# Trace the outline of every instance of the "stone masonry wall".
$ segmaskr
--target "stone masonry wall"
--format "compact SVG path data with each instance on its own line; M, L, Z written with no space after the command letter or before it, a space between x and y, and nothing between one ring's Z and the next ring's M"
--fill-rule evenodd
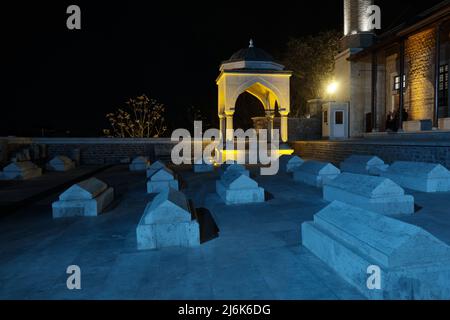
M409 120L414 120L433 119L434 101L434 72L435 38L435 33L434 29L427 29L408 38L405 44L406 66L405 65L407 78L406 80L407 86L405 100L405 106L408 110Z
M337 165L352 154L367 155L374 155L379 157L387 163L391 163L395 161L406 161L429 162L439 163L450 169L450 143L432 145L419 142L415 144L397 142L399 143L365 143L337 141L301 141L292 143L295 153L304 158L330 162Z
M166 142L158 144L141 142L143 143L125 143L111 144L103 143L81 144L48 144L48 151L49 159L57 155L65 155L72 157L79 150L81 164L115 164L130 160L137 156L142 155L149 157L152 160L159 159L166 160L170 159L170 155L173 145L172 143Z
M432 143L425 141L412 142L408 141L370 141L366 140L340 141L299 141L291 143L297 154L305 158L327 161L338 164L352 154L368 154L378 156L388 163L400 160L411 161L436 162L440 163L450 169L450 141L446 139ZM174 143L167 139L145 139L136 141L132 139L111 139L81 139L84 141L77 141L77 139L44 139L39 138L26 140L33 145L46 146L47 160L56 155L65 155L72 157L76 150L79 150L81 164L114 164L119 163L126 158L132 158L139 155L146 155L153 161L157 159L169 160ZM24 140L16 141L10 138L7 145L3 139L0 139L1 145L0 150L8 150L10 145L14 151L19 144L22 148L27 147ZM1 164L0 168L8 162L9 160Z

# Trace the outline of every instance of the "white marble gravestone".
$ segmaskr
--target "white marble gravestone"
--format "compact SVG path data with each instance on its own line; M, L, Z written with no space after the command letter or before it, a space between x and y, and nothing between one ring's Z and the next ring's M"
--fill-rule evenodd
M280 168L285 170L285 172L290 173L294 172L297 169L302 165L303 165L305 161L299 157L297 156L283 156L279 158L280 162Z
M195 218L195 214L184 194L171 188L169 188L157 195L147 206L136 230L137 240L137 245L139 250L153 249L167 247L192 247L200 245L200 236L199 225Z
M129 165L129 170L135 172L146 171L149 165L149 161L147 157L141 156L137 156L139 157L134 158L130 164Z
M404 188L408 188L413 190L431 193L434 192L446 192L450 191L450 172L446 168L439 164L419 162L409 162L399 161L392 164L387 171L381 173L382 176L392 180Z
M450 299L450 247L433 236L422 228L376 213L335 201L315 215L313 222L306 222L302 224L302 244L331 268L341 277L370 299ZM374 266L379 268L380 274L381 286L379 290L370 290L367 284Z
M234 163L232 164L226 164L222 165L222 169L221 176L225 175L223 174L234 173L238 173L243 174L249 177L250 177L250 173L249 172L244 165Z
M389 166L381 159L379 157L367 155L352 155L339 165L342 172L346 172L358 174L375 175L380 175L381 171L386 171Z
M294 171L294 180L300 182L316 187L322 187L324 182L329 181L335 178L340 174L340 170L330 163L315 161L307 161L299 167Z
M403 189L395 183L389 179L381 177L372 176L347 173L343 173L334 179L326 182L323 187L323 198L327 201L340 201L358 207L371 211L386 215L407 214L414 214L414 198L410 195L406 195Z
M57 218L81 216L86 216L91 217L96 216L103 212L106 207L114 200L114 190L102 181L96 178L91 178L75 184L60 195L59 200L52 204L53 214L53 218Z
M265 194L264 189L259 187L257 182L252 179L244 173L237 171L230 171L223 174L220 180L216 180L216 192L227 205L240 204L260 203L265 201Z
M147 178L149 178L155 173L159 170L166 167L165 163L159 160L157 160L147 168L147 173L146 171Z
M179 185L178 181L175 176L174 172L169 169L164 167L155 172L147 181L147 193L157 193L165 191L170 188L177 190L179 190Z
M11 162L8 166L4 167L2 177L3 180L26 180L42 176L42 169L30 161L25 161L23 162Z
M69 158L65 156L55 156L54 158L50 160L47 164L47 170L52 171L64 172L67 171L71 170L75 168L75 163Z

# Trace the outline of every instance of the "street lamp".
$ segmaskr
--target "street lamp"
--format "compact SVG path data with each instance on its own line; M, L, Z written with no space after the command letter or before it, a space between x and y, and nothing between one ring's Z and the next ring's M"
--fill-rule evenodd
M327 86L326 91L329 95L332 95L336 93L338 88L338 83L335 81L330 82Z
M326 92L328 96L331 100L335 100L335 95L337 91L339 86L337 82L336 81L332 81L327 85L326 90Z

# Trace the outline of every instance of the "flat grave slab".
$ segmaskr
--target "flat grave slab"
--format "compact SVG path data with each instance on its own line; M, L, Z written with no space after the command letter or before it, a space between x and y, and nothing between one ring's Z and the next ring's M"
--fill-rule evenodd
M371 211L386 215L409 214L414 214L414 198L410 195L406 195L402 188L388 178L348 173L343 173L336 178L325 183L323 187L323 198L327 201L340 201L358 207Z
M71 159L66 156L56 156L50 160L47 164L46 168L50 171L65 172L71 170L75 168L75 163Z
M96 178L91 178L73 185L59 196L59 201L57 201L52 204L53 214L53 218L75 217L77 216L90 217L97 216L102 213L107 206L111 204L114 199L114 189L110 187L102 181Z
M307 161L303 164L294 171L294 180L300 182L319 188L323 186L324 182L329 181L337 177L341 173L340 170L330 163L323 162L317 161Z
M283 156L279 158L280 162L280 168L286 172L288 173L292 173L302 165L303 165L305 161L298 156Z
M157 193L165 191L171 188L179 191L179 183L175 176L175 173L171 170L167 168L163 167L157 171L152 175L150 177L147 182L147 193Z
M1 175L3 180L27 180L42 176L42 169L30 161L24 161L22 162L13 162L11 163L3 169L3 174Z
M306 222L302 224L302 244L323 261L349 283L370 299L450 299L450 247L433 236L422 228L376 213L335 201L315 215L313 222ZM380 272L381 286L379 290L370 290L367 285L369 276L368 269L375 266Z
M236 171L229 171L222 175L221 179L216 181L216 192L227 205L241 204L260 203L265 201L265 194L264 189L259 187L257 182L244 173Z
M157 160L148 167L146 172L147 178L149 178L155 173L159 170L163 168L166 168L166 164L163 162L159 160Z
M374 175L380 175L381 171L385 171L389 166L385 164L383 160L378 157L374 156L366 155L352 155L339 165L342 172L346 172L359 174Z
M393 163L386 171L381 174L382 176L390 179L403 187L418 191L426 192L430 193L435 192L450 192L450 171L441 165L440 164L419 162L411 162L399 161Z
M149 165L149 161L147 157L141 156L137 156L139 157L134 158L130 164L129 165L129 170L135 172L137 172L146 171Z

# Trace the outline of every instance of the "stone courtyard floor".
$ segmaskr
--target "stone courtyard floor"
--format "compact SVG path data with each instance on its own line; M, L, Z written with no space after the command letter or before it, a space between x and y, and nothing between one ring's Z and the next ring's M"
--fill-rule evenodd
M145 193L145 173L130 173L125 166L117 166L95 175L115 187L117 197L111 208L104 214L95 218L73 218L52 220L51 205L57 194L0 219L0 299L251 299L364 299L359 293L336 275L331 269L300 245L301 240L300 227L302 222L311 220L314 214L328 204L322 200L321 190L295 182L286 173L275 176L260 176L257 168L252 169L253 176L269 194L269 201L263 204L226 207L215 193L215 182L219 173L194 174L187 168L177 169L183 178L184 192L194 203L197 208L206 208L211 212L220 230L220 236L193 249L171 248L154 251L136 251L135 230L146 204L153 197ZM430 195L408 191L415 196L419 210L414 216L401 219L421 226L450 245L450 193ZM66 286L66 268L70 265L80 265L82 291L69 291Z

